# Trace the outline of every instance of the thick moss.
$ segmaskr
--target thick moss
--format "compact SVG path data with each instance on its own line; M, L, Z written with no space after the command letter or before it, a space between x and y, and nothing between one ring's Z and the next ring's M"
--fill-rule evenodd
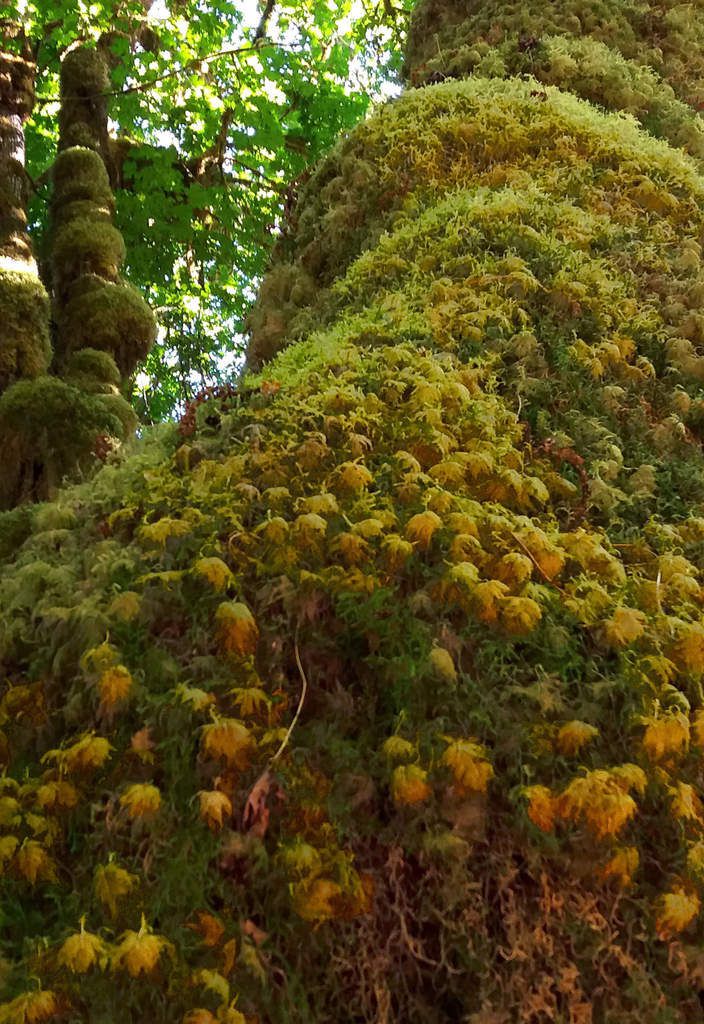
M90 217L81 216L63 224L54 232L52 240L52 259L55 283L62 293L70 281L80 275L92 274L103 277L108 281L115 281L125 256L125 246L123 238L118 229L108 222Z
M117 388L120 383L120 372L113 358L109 353L91 348L84 348L71 354L66 361L63 373L65 378L76 383L80 382L86 391Z
M99 438L105 436L119 439L125 436L125 418L110 396L90 395L68 382L45 374L30 381L23 380L9 387L0 397L0 436L4 439L0 453L0 508L8 508L25 501L45 500L53 495L66 476L72 476L96 462L93 450Z
M82 45L67 52L61 63L60 76L60 84L62 93L69 95L78 94L94 99L97 95L106 92L110 87L109 69L103 56L98 50Z
M96 348L111 353L124 377L129 376L140 361L145 358L156 337L156 323L153 313L138 291L127 283L101 283L72 296L62 310L60 325L67 352L86 347Z
M0 371L0 392L17 379L34 377L46 370L50 356L49 323L49 299L41 282L35 273L0 269Z
M325 287L340 276L362 249L372 247L385 229L412 219L447 188L511 185L517 192L532 183L551 196L571 195L579 205L596 212L612 210L659 246L660 222L671 220L676 239L680 224L697 222L702 185L692 162L668 146L643 134L632 120L617 115L605 116L585 102L533 82L472 79L416 90L393 102L341 143L317 169L301 196L295 231L280 245L279 263L297 268ZM281 283L294 279L295 271L276 268L271 288L266 281L254 312L250 361L255 363L310 328L310 314L301 315L292 302L281 302ZM325 297L320 295L314 309L325 305ZM649 271L643 268L642 281L647 286Z
M704 4L699 0L691 5L668 0L656 7L633 0L602 0L587 4L580 0L551 0L526 2L443 0L424 0L414 8L405 68L410 79L423 81L428 64L436 66L439 55L448 68L462 49L472 50L483 44L495 46L512 37L520 36L524 50L535 54L545 36L591 37L636 63L653 68L662 80L669 83L679 98L698 109L704 98Z
M79 200L88 200L101 206L113 209L114 201L105 165L100 155L93 150L82 146L73 146L59 153L53 168L53 204L55 208Z

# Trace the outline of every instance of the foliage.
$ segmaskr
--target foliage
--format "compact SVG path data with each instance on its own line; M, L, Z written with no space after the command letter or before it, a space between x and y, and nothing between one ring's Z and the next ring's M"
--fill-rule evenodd
M345 136L311 177L253 316L253 366L237 390L194 406L186 429L162 428L50 503L0 517L0 692L2 952L9 964L4 1019L188 1022L396 1021L682 1023L700 1018L704 812L700 793L704 735L702 351L700 246L704 237L704 179L694 158L627 118L535 80L472 77L412 90Z
M242 352L237 339L255 284L264 269L276 225L282 220L310 163L326 150L340 131L355 124L398 62L399 47L389 47L389 36L405 28L404 6L370 7L361 18L349 0L328 4L292 2L272 4L260 27L246 21L241 4L228 0L205 4L184 0L149 7L138 0L80 5L54 0L50 3L20 4L19 18L38 51L38 103L26 128L28 169L37 186L31 210L37 232L46 235L47 186L57 144L58 74L63 55L80 40L100 49L110 62L107 104L116 135L109 143L109 168L117 199L117 224L127 247L126 275L158 312L162 332L134 397L140 414L149 421L165 419L205 384L220 380ZM104 91L103 69L86 69L81 81L96 80L96 95ZM71 138L68 144L86 145L80 137ZM70 325L82 323L74 309Z

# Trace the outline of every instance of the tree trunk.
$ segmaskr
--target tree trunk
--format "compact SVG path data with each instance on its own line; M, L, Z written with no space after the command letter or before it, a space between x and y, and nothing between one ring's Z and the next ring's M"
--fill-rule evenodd
M195 405L173 435L34 514L20 558L0 571L0 647L6 739L2 846L11 986L8 1019L44 1020L60 1014L109 1022L422 1024L683 1024L701 1019L704 705L704 454L703 177L693 157L702 126L696 111L704 21L702 6L651 8L606 0L598 12L566 7L433 2L417 8L407 65L418 88L389 103L342 140L308 182L253 313L250 363L264 368L235 388Z
M48 299L39 279L27 228L27 204L29 184L25 169L24 123L31 113L34 105L34 81L35 67L28 47L16 26L5 24L3 31L3 48L0 52L0 303L3 325L0 340L0 393L14 380L33 377L45 370L49 357Z

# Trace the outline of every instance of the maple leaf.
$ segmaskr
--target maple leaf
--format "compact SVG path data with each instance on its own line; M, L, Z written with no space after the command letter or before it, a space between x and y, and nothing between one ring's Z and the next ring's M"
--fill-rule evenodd
M635 847L629 846L625 847L617 847L611 858L607 862L599 871L600 877L605 880L614 879L623 888L627 887L632 881L633 876L638 868L640 860L639 853Z
M224 591L234 581L234 577L230 569L224 561L217 556L200 558L194 565L193 570L195 574L207 580L214 590L219 593Z
M187 927L201 935L203 945L209 948L217 946L225 932L225 928L221 921L207 912L199 911L197 915L198 919L198 924L188 924Z
M99 936L85 931L83 917L80 923L80 932L72 935L65 940L58 954L57 959L58 965L66 967L73 973L85 973L96 963L104 958L106 946Z
M56 881L55 865L46 851L37 840L24 840L15 856L15 862L19 871L32 886L39 880L46 881Z
M155 745L151 735L150 727L146 726L133 734L130 739L130 750L135 753L140 760L146 764L150 764L154 762L154 756L153 752Z
M441 527L442 521L436 513L427 509L425 512L414 515L408 522L405 529L405 535L408 541L417 546L419 549L424 550L428 548L436 531Z
M316 878L311 881L301 882L293 888L293 905L296 913L304 920L314 922L320 922L335 917L337 912L337 905L342 895L342 889L336 882L326 878Z
M209 1010L202 1008L195 1008L188 1012L183 1018L183 1024L219 1024L218 1019Z
M241 714L245 716L255 715L271 708L271 700L264 690L259 687L247 687L245 688L234 688L229 691L233 698L233 701L238 708Z
M196 711L200 711L215 703L215 698L214 694L195 687L189 687L184 684L178 684L174 691L183 704L188 704Z
M413 543L397 534L393 533L386 536L382 544L382 548L384 555L384 561L387 571L394 573L400 571L414 552Z
M138 538L147 546L164 548L170 538L180 538L191 532L192 528L190 522L164 517L154 523L143 525L138 532Z
M474 613L479 620L487 624L491 624L497 621L499 614L500 600L508 594L508 587L504 582L497 580L486 580L477 584L472 593L472 605Z
M645 631L646 618L643 612L636 609L625 607L620 607L615 610L612 618L604 622L603 627L605 637L609 645L618 648L627 646L642 636Z
M589 742L599 734L598 728L578 720L573 720L563 725L559 730L556 739L556 745L560 753L567 756L571 756L577 753Z
M499 603L499 622L510 635L523 636L531 632L542 618L542 612L540 607L533 599L526 597L505 597Z
M36 792L36 802L43 810L70 809L77 805L80 796L72 784L64 780L46 782L39 786Z
M663 761L671 756L678 757L685 753L689 744L690 727L688 719L680 711L657 719L644 719L646 727L642 742L644 750L652 761Z
M336 482L339 489L342 493L357 494L364 490L372 482L373 477L369 470L363 465L358 462L344 462L337 468L336 477Z
M55 1016L59 1010L59 1005L55 993L50 990L40 990L21 994L9 1003L0 1004L0 1024L39 1024Z
M578 821L581 817L597 839L617 834L636 812L637 806L631 796L626 792L619 780L606 770L597 769L573 780L560 796L558 803L559 816L567 820Z
M457 673L452 656L446 648L438 646L434 646L431 651L429 657L429 662L435 674L444 681L450 683L456 683L457 679Z
M98 687L103 705L107 708L111 708L123 700L129 695L133 682L132 676L126 667L121 664L104 670L98 682Z
M270 816L270 812L267 801L272 789L280 799L283 795L279 786L275 784L274 776L266 769L259 777L249 792L242 815L242 826L243 830L262 839L267 831Z
M162 953L171 948L171 944L164 938L152 933L142 914L142 922L139 932L128 930L123 933L119 944L112 953L111 962L113 969L125 969L132 978L152 973L156 967Z
M674 786L669 788L673 816L678 819L700 821L702 813L702 803L694 787L679 780Z
M223 602L217 609L215 616L220 641L223 648L226 652L242 656L254 654L259 636L259 631L255 620L249 608L242 602Z
M96 868L94 876L94 890L98 900L109 909L111 916L115 916L117 912L117 901L131 892L137 881L137 877L112 862L104 866L100 865Z
M659 939L665 940L687 928L699 913L700 909L700 900L697 894L693 892L687 892L680 889L660 896L656 904L656 928Z
M393 800L398 805L414 805L424 802L432 795L432 791L427 782L427 772L416 765L400 765L395 768L392 776L391 789Z
M199 811L201 819L215 832L223 827L225 817L230 817L232 813L232 803L226 794L216 790L198 792L199 802Z
M240 769L245 769L248 765L255 748L255 742L246 726L237 719L223 718L201 727L201 743L204 753L208 756L215 759L222 758L229 764Z
M522 792L528 799L527 815L534 825L546 833L553 830L557 813L555 799L550 789L542 785L532 785L524 788Z
M470 740L458 739L450 742L442 757L442 762L451 768L457 790L462 795L474 792L482 793L486 791L489 782L494 775L493 768L486 758L486 754L482 746Z
M131 785L120 797L119 801L122 807L126 808L127 812L132 819L141 818L150 818L157 813L161 805L161 793L156 786L146 783L139 783Z
M384 742L381 749L384 754L389 760L402 762L413 760L417 755L417 747L407 740L397 735L393 735Z
M81 737L78 741L68 748L48 751L41 759L42 763L49 761L54 761L68 772L93 770L102 766L112 749L107 739L88 733Z
M114 598L108 608L108 614L124 622L131 622L138 616L141 606L141 599L139 594L133 591L125 591Z
M671 659L680 670L698 675L704 672L704 627L697 623L689 625L681 630L676 642L670 652Z

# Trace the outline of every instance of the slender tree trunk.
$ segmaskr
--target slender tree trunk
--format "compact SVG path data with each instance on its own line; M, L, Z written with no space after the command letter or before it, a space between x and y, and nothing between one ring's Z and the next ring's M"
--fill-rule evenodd
M29 183L25 169L24 123L33 110L35 67L29 47L16 26L4 22L0 30L0 79L0 316L2 320L0 339L0 393L14 380L33 377L45 370L49 357L48 298L38 276L27 227L27 206Z

